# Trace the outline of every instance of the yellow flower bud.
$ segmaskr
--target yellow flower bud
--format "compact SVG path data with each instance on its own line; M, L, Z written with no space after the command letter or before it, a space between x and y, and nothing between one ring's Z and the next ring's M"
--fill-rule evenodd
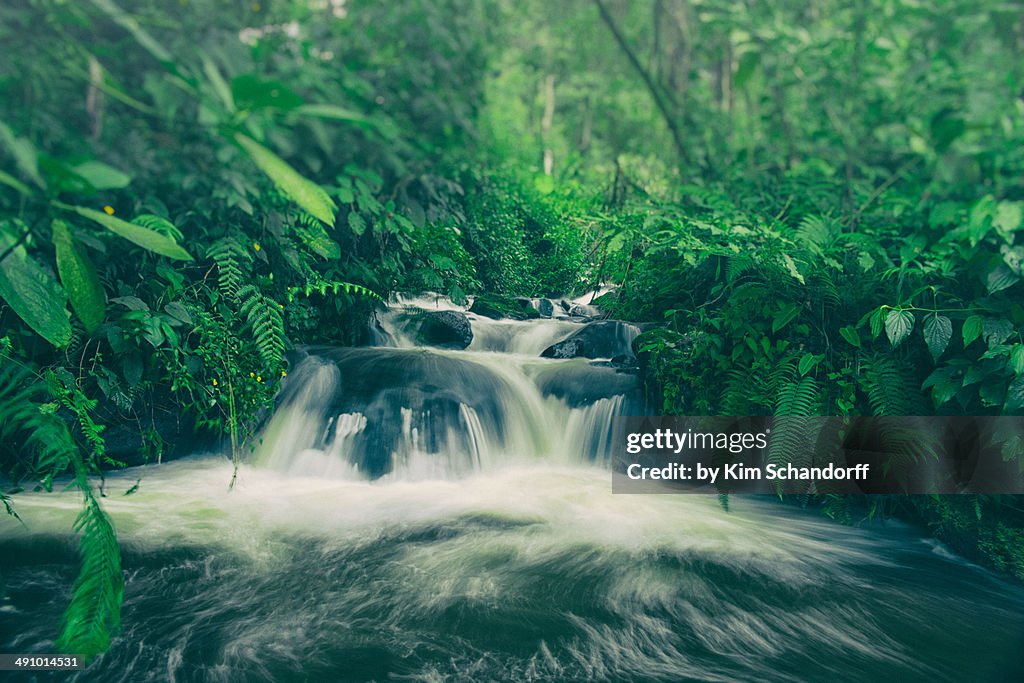
M105 205L102 210L108 215L112 215L116 212L115 211L113 207L109 205Z
M218 382L217 379L213 379L212 381L212 385L214 386L218 386Z
M258 242L254 242L253 245L254 250L258 252L261 248L261 246Z

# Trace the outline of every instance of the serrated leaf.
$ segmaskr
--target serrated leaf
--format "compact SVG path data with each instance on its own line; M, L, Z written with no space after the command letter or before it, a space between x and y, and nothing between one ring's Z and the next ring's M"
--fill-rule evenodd
M306 211L327 225L334 226L336 206L331 198L320 186L301 175L273 152L246 135L239 133L234 137L257 166L288 197Z
M25 253L24 249L15 249L0 262L0 296L29 327L54 346L60 348L71 342L72 332L66 307L66 296L60 285L34 260ZM0 252L5 252L14 242L14 238L0 232Z
M1002 291L1016 284L1021 279L1004 263L1000 262L991 269L986 276L985 284L989 293L992 294Z
M976 315L971 315L964 322L962 328L963 343L965 347L980 337L983 327L983 317Z
M912 311L892 309L888 313L885 320L885 328L886 334L890 342L893 347L897 346L908 337L913 328L914 324L914 317Z
M78 206L74 206L70 208L80 215L101 225L116 234L150 251L173 259L184 260L192 260L191 255L174 240L169 237L144 227L136 225L99 211Z
M120 189L128 186L131 181L131 177L117 169L100 161L92 160L73 167L73 171L86 180L96 190Z
M325 258L332 259L337 259L341 257L341 248L335 241L330 238L321 223L304 224L300 222L294 226L295 232L306 245L315 253Z
M1015 328L1012 322L1006 319L994 318L985 318L982 324L982 334L989 349L1002 343L1014 332Z
M106 302L104 290L96 272L95 267L82 247L75 242L67 226L63 221L55 220L52 225L58 273L72 308L82 322L87 332L93 333L104 320Z
M839 333L848 343L857 348L861 348L861 340L858 332L854 326L847 326L839 329Z
M365 232L366 226L365 222L359 213L353 210L348 214L347 221L350 228L356 235L361 235Z
M936 362L946 349L952 336L952 326L950 318L936 314L934 314L925 319L923 334L929 351Z

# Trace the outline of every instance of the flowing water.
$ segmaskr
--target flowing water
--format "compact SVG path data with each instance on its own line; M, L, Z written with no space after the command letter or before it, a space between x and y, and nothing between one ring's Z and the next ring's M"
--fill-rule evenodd
M77 676L40 674L38 680L141 681L505 681L549 680L734 681L950 680L1003 681L1024 679L1024 589L959 559L902 525L852 529L754 497L733 497L728 513L711 497L696 495L612 496L609 470L614 416L642 410L636 377L607 364L539 358L543 348L581 328L568 318L513 323L472 318L474 342L464 351L417 347L398 310L381 320L377 348L307 348L296 360L259 448L229 493L232 467L222 454L209 454L108 475L105 500L123 544L126 581L122 631L110 650ZM77 568L74 539L68 532L81 501L73 492L19 494L15 501L28 529L9 522L0 526L0 652L50 652ZM616 336L626 344L636 331L624 327ZM436 307L436 302L412 301L405 306Z

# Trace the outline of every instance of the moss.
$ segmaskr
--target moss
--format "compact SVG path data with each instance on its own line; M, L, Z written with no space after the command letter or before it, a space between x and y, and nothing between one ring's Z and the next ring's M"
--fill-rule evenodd
M496 319L507 318L519 320L538 318L540 314L536 309L531 306L528 299L522 299L496 294L481 294L476 297L471 307L470 312Z

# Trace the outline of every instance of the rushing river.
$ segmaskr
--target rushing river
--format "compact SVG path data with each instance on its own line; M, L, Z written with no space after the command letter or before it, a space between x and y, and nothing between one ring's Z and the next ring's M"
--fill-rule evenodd
M538 357L545 348L581 328L574 320L496 321L472 318L474 338L466 351L423 348L398 312L381 320L378 348L308 349L292 371L257 451L229 493L232 466L222 454L209 454L108 475L104 501L121 537L126 581L122 631L108 652L79 674L39 674L38 680L127 681L519 681L540 680L683 681L1001 681L1024 680L1024 590L953 555L901 525L853 529L755 497L733 497L728 513L711 497L695 495L612 496L608 461L613 417L641 409L635 376L585 359L557 360ZM28 528L7 521L0 528L0 652L50 652L78 565L70 527L81 501L74 492L18 494L14 501ZM622 326L611 341L627 347L636 329Z

